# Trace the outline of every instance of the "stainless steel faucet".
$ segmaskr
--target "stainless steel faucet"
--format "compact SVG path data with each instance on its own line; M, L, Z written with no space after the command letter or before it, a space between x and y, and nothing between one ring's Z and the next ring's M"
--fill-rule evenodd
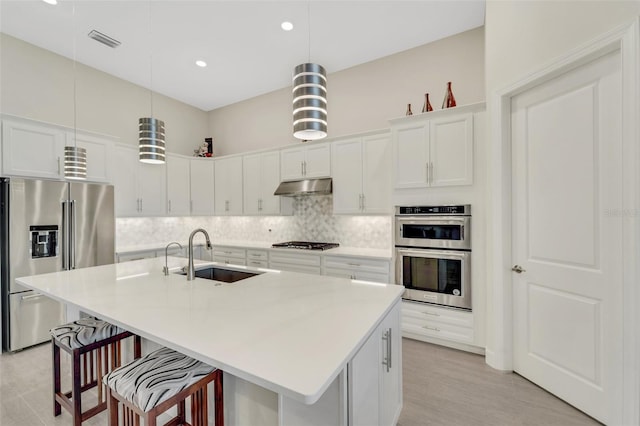
M180 243L176 242L170 242L165 248L165 265L163 269L164 275L167 276L169 275L168 260L168 249L171 245L175 244L179 246L181 250L183 248Z
M189 281L193 280L195 276L195 272L193 260L193 241L194 235L199 232L203 233L206 239L206 246L207 250L211 250L212 246L207 231L201 228L197 228L190 235L188 245L188 255L187 276L187 280Z

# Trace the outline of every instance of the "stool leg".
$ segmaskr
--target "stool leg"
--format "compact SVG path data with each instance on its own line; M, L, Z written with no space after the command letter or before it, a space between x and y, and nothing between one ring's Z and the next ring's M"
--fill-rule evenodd
M134 359L137 359L141 357L141 337L138 335L134 335Z
M107 400L108 420L108 426L118 426L118 401L111 394L110 388L107 385L106 391L107 395L106 396Z
M186 422L186 411L185 400L183 400L178 403L177 408L177 417L180 419L178 420L181 424Z
M214 379L214 422L215 426L224 426L224 405L223 382L223 373L221 370L217 370L217 373Z
M60 349L55 343L54 339L52 339L52 355L53 387L53 391L54 417L61 415L61 405L57 401L56 397L61 391L61 376L60 353Z
M81 402L81 357L79 349L73 349L72 354L73 369L72 376L72 390L73 420L74 426L81 426L82 421Z

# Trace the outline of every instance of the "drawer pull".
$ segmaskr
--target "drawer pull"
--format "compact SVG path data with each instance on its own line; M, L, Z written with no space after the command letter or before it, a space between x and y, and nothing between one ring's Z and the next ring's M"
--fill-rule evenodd
M427 326L423 326L423 328L434 331L438 332L442 331L439 328L435 327Z
M348 263L349 267L350 266L360 267L361 265L357 263Z
M428 315L439 317L440 315L440 314L427 311L423 312L423 314Z
M261 263L257 261L252 261L251 264L258 265L262 264Z

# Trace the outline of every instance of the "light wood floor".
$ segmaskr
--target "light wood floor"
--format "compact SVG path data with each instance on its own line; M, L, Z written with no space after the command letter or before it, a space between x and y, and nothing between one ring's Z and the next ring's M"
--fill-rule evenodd
M488 426L534 425L581 426L601 424L517 374L500 372L486 365L483 356L404 338L403 343L403 407L398 426L440 425L455 426L459 425Z
M481 356L403 338L403 353L404 407L399 420L399 426L442 425L504 426L519 425L556 425L560 426L583 425L597 425L597 422L518 375L499 372L488 367ZM71 417L64 410L61 416L53 417L51 397L51 349L48 343L14 354L0 354L0 426L65 426L71 424ZM82 424L88 426L106 425L106 413L102 413ZM63 373L63 377L69 377L68 367Z

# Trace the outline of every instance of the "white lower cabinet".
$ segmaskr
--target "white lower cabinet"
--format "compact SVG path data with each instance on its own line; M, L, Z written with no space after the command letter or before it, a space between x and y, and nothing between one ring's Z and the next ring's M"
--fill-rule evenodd
M213 246L213 261L225 263L229 264L242 265L246 265L246 249L232 246Z
M321 275L321 262L320 255L315 253L305 253L286 251L289 249L281 249L284 251L272 250L269 256L269 268L273 269L314 274Z
M252 267L267 268L269 267L268 258L268 250L254 249L247 249L247 260L246 265Z
M432 338L439 339L473 345L474 341L474 333L473 312L441 307L422 303L407 301L403 301L402 306L402 331L405 336L428 341Z
M323 262L323 275L333 276L345 278L386 283L390 283L390 262L386 260L356 257L352 257L332 255L325 255Z
M402 371L400 317L400 302L398 302L359 350L348 365L348 375L349 425L358 426L383 425L395 425L399 417L402 406Z

